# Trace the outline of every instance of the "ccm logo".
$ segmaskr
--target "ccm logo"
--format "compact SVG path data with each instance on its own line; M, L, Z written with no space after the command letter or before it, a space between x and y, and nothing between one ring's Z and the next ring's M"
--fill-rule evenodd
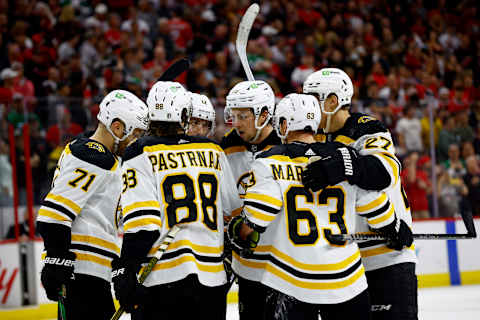
M112 278L117 276L121 274L124 274L125 269L123 268L115 270L112 273Z
M373 305L371 306L371 310L372 312L379 311L389 311L391 309L392 305L390 304L388 305Z
M50 257L46 257L44 262L45 264L60 265L60 266L63 265L67 267L73 267L74 265L74 261L72 260L61 258Z

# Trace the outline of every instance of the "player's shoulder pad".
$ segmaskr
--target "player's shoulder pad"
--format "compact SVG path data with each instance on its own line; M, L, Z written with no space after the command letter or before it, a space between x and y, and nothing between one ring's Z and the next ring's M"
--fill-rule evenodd
M338 142L327 142L323 143L321 142L317 142L310 145L310 149L314 152L316 156L325 157L331 156L338 148L344 147L346 146L342 143Z
M356 140L365 135L373 134L383 132L388 132L388 130L382 122L373 117L366 114L358 113L352 113L348 119L342 131L345 131L345 135L355 140Z
M241 138L237 133L235 129L232 128L232 129L225 134L220 143L220 145L224 150L230 147L236 146L240 146L245 145L244 141Z
M286 155L287 153L287 145L280 144L282 145L276 145L271 148L256 155L256 159L264 158L268 158L272 156L279 155Z
M185 135L183 136L184 137L180 136L180 140L186 140L191 142L192 143L210 143L220 146L220 144L214 140L210 139L206 137L196 136L191 136Z
M69 144L69 148L73 156L79 159L106 170L110 170L116 166L118 160L114 154L104 145L96 141L90 139L86 137L80 137Z

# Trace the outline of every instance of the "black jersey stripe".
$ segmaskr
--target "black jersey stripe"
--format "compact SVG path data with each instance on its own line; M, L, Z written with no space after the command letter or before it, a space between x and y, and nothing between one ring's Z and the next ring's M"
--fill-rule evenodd
M347 269L343 271L334 273L323 273L319 274L313 273L308 273L300 271L284 263L273 256L269 253L265 254L254 253L248 256L249 261L251 259L263 261L268 261L272 263L283 270L298 278L306 279L311 280L336 280L345 278L352 274L359 268L362 266L360 258L352 265Z
M387 243L386 242L385 240L369 240L367 241L361 242L357 242L357 246L358 245L360 249L366 248L378 245L383 244L383 245Z
M247 206L247 205L273 214L277 214L279 211L278 209L270 207L270 206L263 204L251 201L246 200L245 202L244 200L244 205Z
M97 254L113 259L118 257L117 255L111 252L99 248L84 244L72 243L70 247L72 249L88 252L96 253Z
M387 201L381 208L369 213L365 214L359 214L363 217L368 218L366 219L373 218L380 215L386 213L388 209L390 206L390 201Z
M208 256L200 255L194 252L193 249L189 248L183 248L170 252L164 253L161 258L162 261L165 260L173 259L185 254L190 254L194 256L197 261L208 263L219 263L223 262L223 259L221 255L219 256Z
M399 169L400 172L402 168L400 161L399 163L399 160L387 153L381 153L384 155L390 158L398 165Z
M69 217L72 221L75 220L76 216L77 215L68 209L60 205L47 200L46 199L43 203L43 206L48 207L52 209L56 210L64 214Z
M155 216L160 217L160 211L154 210L141 210L131 213L130 213L123 217L123 223L127 222L129 220L139 217L147 215L151 215Z

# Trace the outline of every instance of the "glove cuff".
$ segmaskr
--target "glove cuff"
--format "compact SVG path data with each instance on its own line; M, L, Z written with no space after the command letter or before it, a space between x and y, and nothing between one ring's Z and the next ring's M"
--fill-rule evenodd
M51 254L47 252L47 254L44 260L44 265L52 265L57 266L74 267L74 265L76 257L75 253L71 252L66 253L68 254Z

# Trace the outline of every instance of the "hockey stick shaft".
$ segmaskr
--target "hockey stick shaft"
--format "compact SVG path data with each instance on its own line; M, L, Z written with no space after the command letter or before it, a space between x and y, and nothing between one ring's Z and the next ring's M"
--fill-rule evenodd
M189 69L190 65L190 61L186 58L181 58L183 59L178 60L171 65L169 67L158 79L157 81L172 81L185 71Z
M61 291L59 292L58 303L58 319L61 320L66 320L65 297L66 299L66 289L65 285L62 285L61 287Z
M154 256L150 259L148 263L145 267L140 275L138 280L141 285L145 280L152 271L154 267L168 247L174 239L176 235L181 229L178 225L174 225L169 231ZM111 318L111 320L117 320L121 317L125 310L121 305L119 308Z
M240 22L237 33L236 44L236 49L240 59L243 68L246 74L249 81L253 81L255 80L250 67L248 61L246 53L246 49L250 32L256 17L258 15L260 8L258 4L254 3L247 9L245 13Z
M388 240L389 238L383 235L377 234L364 234L360 233L358 234L334 234L327 237L329 241L348 241L371 240ZM447 240L468 239L472 239L476 237L476 235L468 234L414 234L412 235L414 239L423 240Z

